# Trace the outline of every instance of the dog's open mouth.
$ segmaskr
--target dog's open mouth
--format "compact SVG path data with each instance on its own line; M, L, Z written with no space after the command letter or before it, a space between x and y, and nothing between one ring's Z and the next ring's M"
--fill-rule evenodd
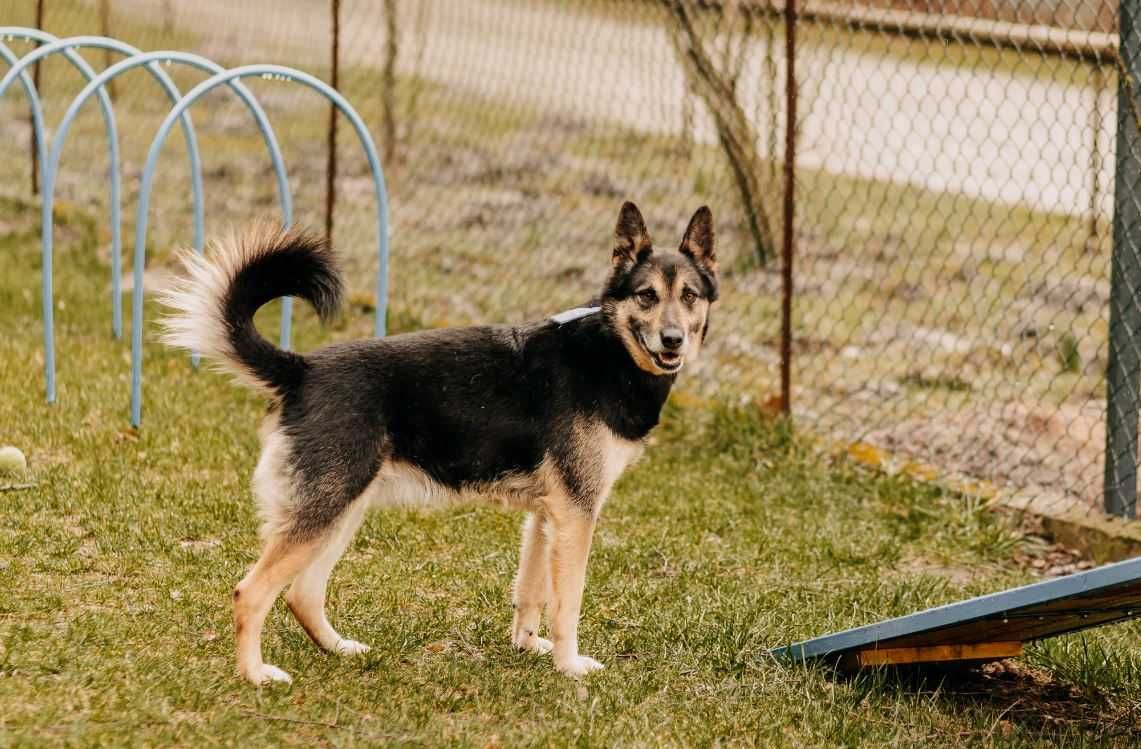
M657 366L668 373L675 372L681 368L683 361L682 355L678 352L663 351L658 353L650 352L652 358Z

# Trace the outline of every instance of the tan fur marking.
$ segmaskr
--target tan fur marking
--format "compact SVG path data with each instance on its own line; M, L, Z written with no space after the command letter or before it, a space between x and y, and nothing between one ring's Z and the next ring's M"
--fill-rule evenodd
M578 420L572 426L571 440L574 445L577 463L587 469L584 473L593 479L587 488L591 499L589 511L597 517L614 484L629 465L636 461L645 448L642 442L626 440L619 437L603 424L595 421Z
M333 569L351 543L364 518L368 505L367 499L362 498L357 500L344 514L325 542L313 561L301 571L290 587L284 598L294 616L312 640L324 650L335 652L345 642L328 620L325 609L328 581Z
M700 298L695 301L692 307L687 306L682 300L687 286L696 292L697 280L687 273L679 273L675 278L672 294L673 298L678 300L680 325L687 333L687 342L684 355L686 361L694 360L699 356L703 343L702 335L710 306L708 300Z
M542 513L530 513L524 521L520 549L520 561L513 587L513 601L514 609L511 633L512 644L518 649L541 654L550 651L552 647L551 642L538 636L542 609L551 598L549 561L550 557L547 519Z
M641 343L630 329L631 318L641 312L637 302L631 298L620 302L607 301L603 304L602 313L610 319L612 328L617 334L637 366L646 371L656 374L661 374L662 370L657 365Z
M287 583L312 560L319 547L317 542L296 543L279 536L267 544L258 561L236 588L234 599L234 621L239 672L249 681L257 683L288 676L263 662L261 649L261 634L265 619L276 597Z
M555 665L562 672L576 677L601 667L596 661L579 653L578 640L578 627L586 578L586 570L595 522L594 516L583 511L562 497L551 497L546 504L552 528L550 560L552 595L550 627L553 642Z
M260 456L253 475L253 491L262 523L260 535L264 542L278 535L288 524L293 508L294 497L292 472L288 469L288 439L280 429L279 413L272 409L264 418L259 429L259 437L262 444Z
M508 474L494 481L486 482L457 492L436 482L426 473L414 465L404 462L386 461L380 472L366 490L365 495L371 506L382 507L431 508L467 502L484 502L514 509L533 510L538 506L538 500L549 490L551 469L545 463L532 473Z

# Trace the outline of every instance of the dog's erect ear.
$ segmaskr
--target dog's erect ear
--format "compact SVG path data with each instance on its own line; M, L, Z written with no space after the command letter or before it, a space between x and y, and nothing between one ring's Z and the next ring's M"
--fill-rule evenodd
M634 203L626 201L621 208L615 230L615 244L613 252L612 262L615 268L628 267L643 259L652 252L652 244L641 213Z
M680 244L679 251L691 259L699 266L711 274L716 276L717 266L714 244L714 232L712 214L708 206L702 206L695 213L691 219Z

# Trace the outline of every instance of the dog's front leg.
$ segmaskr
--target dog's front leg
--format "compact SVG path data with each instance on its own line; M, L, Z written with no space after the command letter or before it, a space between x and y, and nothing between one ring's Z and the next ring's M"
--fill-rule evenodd
M556 669L575 678L604 667L592 658L579 654L577 634L586 574L586 569L595 521L590 511L568 500L555 499L551 504L549 516L551 525L550 554L552 593L552 605L550 627L552 636Z
M523 525L519 567L513 587L513 601L514 611L511 634L513 645L518 649L543 655L553 650L551 641L538 636L542 608L550 598L550 567L546 517L539 513L529 513Z

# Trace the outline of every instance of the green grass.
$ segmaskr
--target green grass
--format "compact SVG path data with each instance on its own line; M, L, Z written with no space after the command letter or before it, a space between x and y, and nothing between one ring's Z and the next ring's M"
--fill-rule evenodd
M474 505L431 514L389 513L373 515L333 577L331 616L342 632L374 646L361 660L342 660L318 653L278 603L266 626L266 656L296 676L293 687L254 689L237 680L232 655L229 594L256 554L256 523L247 485L257 453L255 428L263 403L217 374L193 372L184 356L147 344L145 427L137 433L127 429L127 348L109 338L108 282L93 218L76 211L61 217L57 261L60 403L50 408L41 402L37 213L31 204L4 199L0 243L0 441L26 450L36 488L0 494L0 745L277 745L924 746L1127 746L1141 729L1141 629L1134 623L1034 647L1026 662L980 674L870 674L852 678L777 663L765 654L772 646L1028 581L1029 574L1010 560L1021 538L979 506L903 478L878 475L820 452L812 441L755 410L680 397L670 404L644 460L620 482L603 515L591 563L582 630L583 649L608 664L607 670L578 684L556 675L547 659L515 655L506 642L519 516ZM298 347L366 335L371 322L359 313L322 332L307 312L298 321ZM398 305L391 316L399 329L417 323L410 309Z
M332 616L340 630L375 647L362 661L341 661L317 653L279 604L267 627L267 657L297 677L293 688L254 690L238 682L232 662L228 593L257 553L248 481L256 455L258 398L154 345L147 347L145 425L138 435L127 429L127 348L110 340L103 185L84 164L103 165L102 125L94 108L77 122L68 146L57 204L60 405L41 404L37 207L0 197L0 440L28 452L37 489L0 494L0 745L314 744L908 746L957 745L1128 745L1141 726L1141 627L1120 626L1035 646L1019 665L975 675L872 675L851 679L778 665L764 654L773 645L1028 581L1029 574L1009 560L1024 541L978 505L909 481L878 476L823 454L807 437L748 408L677 397L643 462L621 482L606 510L592 560L583 627L583 648L609 668L581 685L559 678L545 660L515 656L505 644L519 517L482 507L372 517L333 579ZM776 370L753 352L727 345L732 334L772 349L778 299L771 274L733 261L748 249L733 215L733 185L716 148L698 146L687 160L672 140L556 117L403 79L398 99L421 95L397 164L385 164L394 203L393 328L533 317L580 302L594 289L620 192L636 194L664 235L701 200L716 205L726 279L703 382L691 372L687 388L762 396L771 392ZM1104 280L1105 266L1086 250L1082 221L804 169L799 211L809 217L799 248L797 399L834 413L821 388L899 376L903 401L861 411L860 421L899 419L903 406L954 409L967 400L1100 398L1100 348L1068 344L1105 340L1100 308L1043 303L1036 285L1056 278ZM262 143L221 93L197 123L206 161L209 230L274 209ZM923 352L934 366L916 369L906 351L893 348L841 361L836 351L896 322L946 328L973 340L993 331L995 313L1027 300L1038 334L1028 351ZM355 312L323 332L301 311L297 345L366 336L373 271L371 195L359 188L360 158L348 148L336 239L348 256ZM325 106L254 80L280 130L301 222L320 225ZM189 236L183 145L171 137L153 202L151 266ZM165 110L149 103L150 82L119 89L126 161L136 166ZM380 122L374 70L347 65L341 80L367 122ZM79 80L58 60L44 69L52 122ZM93 13L70 1L52 5L48 19L59 34L90 31ZM122 25L117 32L144 47L198 46L192 37L163 38L149 27ZM4 194L22 193L28 167L18 146L0 166ZM129 194L123 236L133 237ZM171 70L184 89L197 77ZM16 95L3 111L24 116ZM272 308L259 322L275 331Z
M1071 333L1065 333L1060 337L1058 346L1058 361L1062 371L1068 373L1076 373L1080 371L1081 367L1081 355L1077 339Z

